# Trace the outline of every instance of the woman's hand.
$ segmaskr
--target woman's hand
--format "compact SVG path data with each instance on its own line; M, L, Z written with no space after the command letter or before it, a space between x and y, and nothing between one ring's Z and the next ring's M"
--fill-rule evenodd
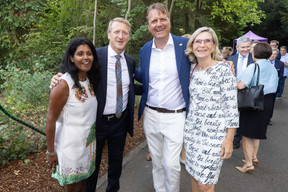
M223 159L227 159L231 158L233 150L233 142L234 138L235 128L228 128L227 135L225 139L222 144L220 156L222 156L219 158Z
M227 137L223 142L222 144L220 158L223 159L227 159L231 158L233 150L233 139L232 142L230 138L228 141Z
M49 168L52 168L52 172L55 173L56 167L58 164L58 159L57 154L53 155L46 154L46 160L47 158Z

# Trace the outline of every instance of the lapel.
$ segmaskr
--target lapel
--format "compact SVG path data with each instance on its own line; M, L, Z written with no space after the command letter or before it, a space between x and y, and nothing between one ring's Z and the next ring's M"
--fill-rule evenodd
M183 47L184 45L180 42L178 41L176 37L172 34L173 44L174 42L175 53L176 63L177 67L178 75L180 74L181 65L183 56L182 57L183 53L183 50L184 52Z
M152 45L153 41L149 41L151 42L148 42L147 49L143 49L143 57L140 58L144 60L140 62L143 62L143 68L144 72L141 74L144 74L144 77L143 82L147 82L147 87L146 87L148 90L149 84L148 86L149 82L149 75L150 61L151 55ZM142 77L143 79L143 76Z
M99 54L97 54L100 67L101 82L103 98L104 99L106 100L107 86L107 77L108 57L108 46L102 48L99 48L99 50L97 50Z
M126 53L124 51L124 54L126 61L128 69L129 74L130 84L130 86L132 82L133 83L132 81L131 83L132 76L133 78L133 74L132 65L133 65L131 60L128 58Z

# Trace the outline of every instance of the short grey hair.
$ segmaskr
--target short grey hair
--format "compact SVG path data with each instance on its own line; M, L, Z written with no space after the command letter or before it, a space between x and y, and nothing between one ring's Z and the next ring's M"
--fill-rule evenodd
M249 37L243 36L241 38L240 36L237 40L237 46L241 45L240 44L240 43L244 43L249 42L251 43L251 39Z
M119 17L117 17L115 18L111 20L110 20L107 31L108 32L110 33L112 29L110 28L112 28L112 24L115 22L119 22L123 23L127 25L129 29L129 34L131 31L131 25L128 20L124 19L126 18Z
M287 52L287 47L285 46L281 46L280 49L285 49Z

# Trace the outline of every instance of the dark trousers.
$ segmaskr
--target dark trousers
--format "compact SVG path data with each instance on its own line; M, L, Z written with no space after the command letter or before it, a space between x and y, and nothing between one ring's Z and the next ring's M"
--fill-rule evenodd
M287 76L284 76L280 78L279 87L279 92L277 92L277 97L281 97L283 93L285 84L285 79L286 81Z
M121 119L114 119L109 121L104 119L101 120L101 124L96 130L96 169L92 175L88 178L86 186L86 192L95 192L96 189L102 153L105 142L107 139L108 149L108 185L105 192L114 192L119 191L120 187L119 181L121 174L122 170L122 166L123 154L126 138L128 125L128 113L126 109L122 114Z
M271 95L273 101L271 114L268 116L270 116L269 120L271 121L273 114L274 110L274 106L276 98L276 93L272 94Z

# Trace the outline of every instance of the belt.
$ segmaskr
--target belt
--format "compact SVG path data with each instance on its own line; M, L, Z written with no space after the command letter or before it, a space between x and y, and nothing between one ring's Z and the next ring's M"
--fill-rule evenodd
M102 115L102 119L109 121L111 121L118 118L116 116L115 114L110 114L112 115Z
M147 105L145 106L153 110L156 110L157 112L164 113L180 113L186 111L186 108L181 109L177 110L170 110L163 108L154 107Z

